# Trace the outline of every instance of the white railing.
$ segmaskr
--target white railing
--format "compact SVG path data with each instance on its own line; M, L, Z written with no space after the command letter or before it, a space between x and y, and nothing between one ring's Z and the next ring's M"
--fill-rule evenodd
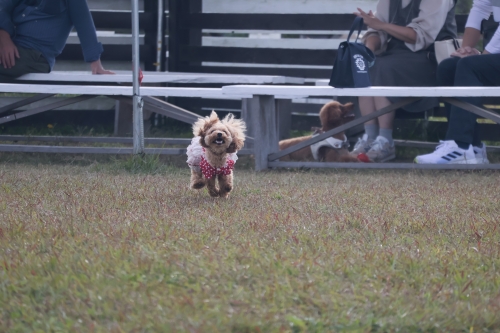
M352 1L348 0L203 0L203 12L208 13L264 13L287 14L292 14L301 13L305 14L344 13L353 13L358 7L368 10L375 10L377 0L356 0Z

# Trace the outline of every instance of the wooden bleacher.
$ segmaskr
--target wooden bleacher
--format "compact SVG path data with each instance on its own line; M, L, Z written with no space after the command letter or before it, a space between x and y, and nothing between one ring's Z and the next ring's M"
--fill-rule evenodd
M329 78L339 42L343 41L354 17L352 13L359 7L366 10L375 9L376 1L281 0L262 2L243 0L169 0L169 22L168 27L170 34L168 70L185 72L226 73L279 75L303 77L313 86L315 79L325 79ZM295 99L292 105L292 129L308 130L313 125L318 126L317 114L321 104L325 103L325 98ZM190 110L209 109L227 109L238 110L240 106L238 102L212 100L209 105L204 101L193 101L186 99L174 99L174 103ZM425 113L408 113L397 110L396 128L410 128L431 116L444 116L438 109ZM481 124L485 132L490 134L487 139L500 141L498 130L491 124ZM467 16L459 13L456 17L459 32L463 32ZM430 127L441 134L446 125L441 123L432 123ZM484 103L499 105L498 99L488 98ZM360 126L351 130L350 135L357 135L363 127ZM340 98L341 101L356 101L356 98Z

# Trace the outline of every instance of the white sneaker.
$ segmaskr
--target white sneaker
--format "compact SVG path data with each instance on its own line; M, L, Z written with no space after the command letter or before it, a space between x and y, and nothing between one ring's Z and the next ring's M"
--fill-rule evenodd
M415 163L422 164L478 164L471 144L467 150L462 149L458 146L454 140L449 140L447 141L441 141L434 152L429 154L417 156L414 160Z
M352 155L355 156L362 153L367 153L370 148L373 141L373 140L368 139L368 135L366 134L367 133L363 134L362 138L358 138L358 140L353 149L351 152Z
M487 157L486 146L484 143L481 143L481 146L473 146L473 148L478 165L479 164L488 164L490 163Z

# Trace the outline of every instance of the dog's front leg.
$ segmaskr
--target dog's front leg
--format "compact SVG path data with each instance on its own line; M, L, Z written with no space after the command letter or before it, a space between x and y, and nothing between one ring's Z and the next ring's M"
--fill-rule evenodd
M193 170L191 170L191 172L190 187L193 189L200 189L202 188L206 185L206 181L201 172L197 172Z
M220 190L220 196L224 198L228 198L229 194L233 187L233 174L232 172L228 175L218 175L219 186Z
M219 197L220 193L219 194L219 190L216 185L216 176L206 180L206 182L207 188L210 195L210 196L215 197Z

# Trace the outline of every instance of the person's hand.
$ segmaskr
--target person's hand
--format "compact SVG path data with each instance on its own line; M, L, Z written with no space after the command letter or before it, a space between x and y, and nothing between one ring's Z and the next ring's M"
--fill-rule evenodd
M101 63L100 59L90 63L92 74L115 74L114 72L107 70L104 69Z
M358 12L354 12L354 16L355 15L359 17L362 17L364 22L368 27L373 29L376 30L382 30L384 23L377 18L375 16L371 10L367 13L362 10L363 9L357 8Z
M462 58L469 56L482 54L477 50L477 49L466 46L458 49L449 56L453 57L457 57Z
M5 68L12 68L15 64L15 59L20 57L18 49L12 41L9 34L4 30L0 30L0 64Z

